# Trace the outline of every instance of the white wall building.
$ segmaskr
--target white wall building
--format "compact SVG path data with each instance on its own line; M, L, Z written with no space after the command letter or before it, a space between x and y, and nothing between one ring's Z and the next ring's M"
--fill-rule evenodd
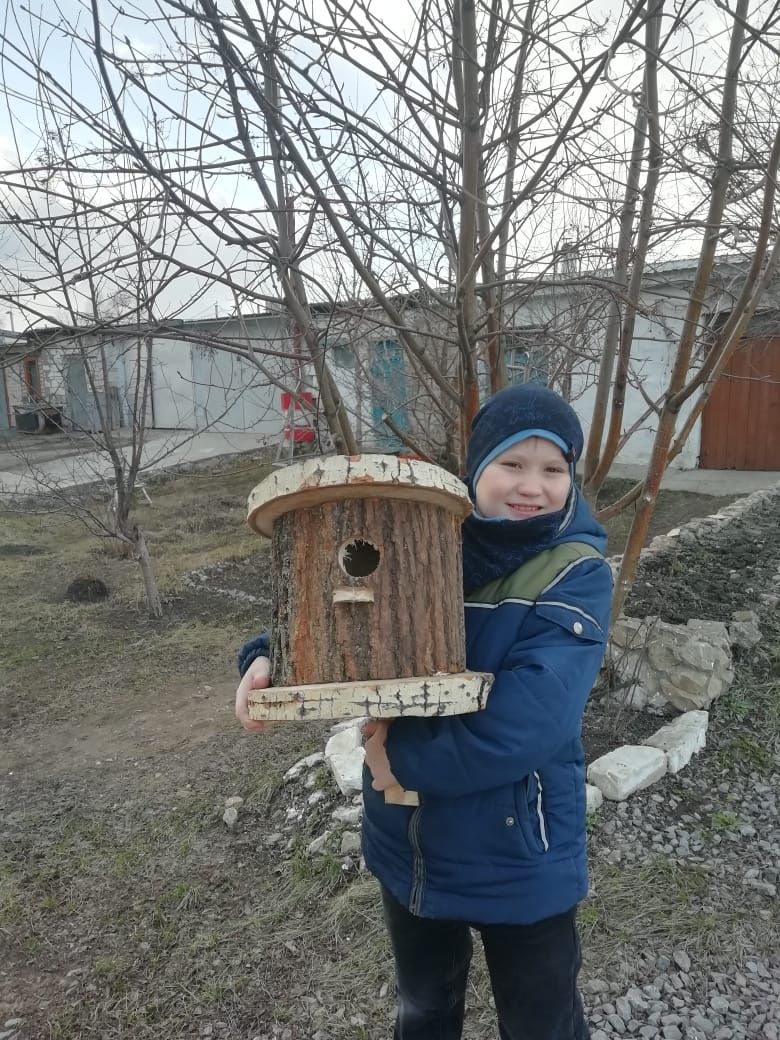
M283 391L310 389L319 413L311 363L296 362L288 317L280 313L170 323L153 334L152 391L147 427L175 430L253 431L269 443L283 444L287 425L310 425L298 411L284 414ZM385 413L428 450L445 451L443 416L404 350L397 330L386 325L380 309L358 301L332 311L314 308L321 343L362 449L394 452L403 446L381 419ZM61 409L66 421L78 429L99 429L98 407L88 384L83 358L106 357L106 379L100 365L91 364L100 402L113 427L129 426L135 410L139 351L132 329L127 326L100 331L38 329L14 341L15 354L4 368L0 422L13 425L16 407L41 401ZM550 382L569 397L588 434L606 328L614 301L608 278L570 275L528 288L515 287L517 301L510 327L502 334L510 380ZM780 443L780 393L780 292L767 292L761 306L771 320L749 330L746 345L717 387L674 467L780 469L780 458L762 448L769 441ZM667 385L683 326L695 264L668 263L647 273L637 311L622 426L625 441L617 461L642 465L648 461L656 425L650 402L659 403ZM453 378L458 354L454 335L434 309L411 296L400 299L405 321L438 369ZM720 263L705 303L694 368L706 349L705 329L728 314L739 291L746 263ZM220 347L255 352L260 366ZM688 414L694 398L681 411L678 429ZM727 451L728 443L746 445L743 452ZM10 347L0 342L8 361Z
M286 386L295 384L295 364L290 357L275 357L273 352L291 354L291 343L284 314L269 314L240 318L223 318L168 324L153 335L150 396L146 426L155 429L186 430L252 431L270 442L281 436L284 423L279 382ZM14 411L37 405L60 410L65 427L80 430L100 430L100 412L108 416L112 429L131 425L138 406L139 380L143 374L145 346L133 329L126 326L99 332L91 330L36 329L27 334L24 356L11 361L5 368L10 424L14 425ZM222 348L257 352L260 367L248 359ZM98 405L90 381L97 387Z
M561 386L560 369L567 355L573 359L569 373L569 396L587 435L592 418L598 372L611 301L608 288L595 278L589 283L585 277L579 284L546 285L535 290L529 300L518 305L514 318L514 329L508 333L506 341L508 367L516 379L536 378L544 382L557 374L556 385ZM659 403L667 386L683 327L695 268L693 264L668 263L646 275L636 317L622 426L623 435L632 431L618 457L618 462L645 465L649 458L657 424L647 402ZM739 291L746 264L722 264L714 275L702 315L702 324L710 326L718 316L727 316ZM698 421L685 446L672 465L681 469L698 468L701 454L703 422ZM760 307L765 311L780 306L778 289L766 293ZM694 394L679 413L678 430L684 423L696 398ZM750 436L739 425L742 421L735 413L732 436ZM694 353L692 368L696 370L704 355ZM756 380L771 378L772 366L764 374L756 372ZM697 351L705 350L706 336L698 340ZM714 395L703 416L715 404Z

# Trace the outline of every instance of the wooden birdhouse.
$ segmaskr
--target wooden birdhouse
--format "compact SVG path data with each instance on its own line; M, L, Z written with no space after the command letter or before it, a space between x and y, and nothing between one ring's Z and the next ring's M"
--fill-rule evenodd
M251 528L271 538L274 620L271 648L272 686L250 696L250 716L257 719L293 719L455 714L481 709L493 676L466 672L460 525L472 507L464 485L445 470L427 463L382 454L304 460L274 472L254 489L249 498L248 519Z

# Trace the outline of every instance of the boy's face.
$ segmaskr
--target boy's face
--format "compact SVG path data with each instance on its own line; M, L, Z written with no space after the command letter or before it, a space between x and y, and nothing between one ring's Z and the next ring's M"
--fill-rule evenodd
M562 510L567 500L571 486L570 467L559 447L550 441L536 436L513 445L487 465L480 476L476 488L476 503L479 513L486 517L520 520Z

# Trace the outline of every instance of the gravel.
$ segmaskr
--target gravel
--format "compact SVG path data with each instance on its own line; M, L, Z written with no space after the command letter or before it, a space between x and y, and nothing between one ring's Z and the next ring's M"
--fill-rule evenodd
M693 617L727 621L735 609L759 609L763 641L755 650L736 648L736 679L730 691L712 709L707 747L687 768L621 803L604 801L589 837L594 890L588 903L605 913L604 927L626 930L623 963L600 973L588 959L588 929L583 994L594 1040L635 1036L653 1040L780 1040L780 771L778 759L778 720L780 627L771 592L777 589L780 546L778 534L779 488L725 528L693 523L694 536L643 560L628 608L633 617L653 613L675 623ZM610 894L623 883L626 906L634 904L635 935L629 934L631 913L610 922ZM592 941L597 948L601 936L593 931Z

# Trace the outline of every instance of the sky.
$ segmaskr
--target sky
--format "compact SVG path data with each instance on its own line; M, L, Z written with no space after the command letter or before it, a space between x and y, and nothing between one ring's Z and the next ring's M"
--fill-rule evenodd
M55 124L78 144L94 145L95 133L86 125L77 125L56 99L43 127L33 100L37 90L28 56L40 50L49 83L60 82L84 109L87 117L101 106L95 58L87 43L92 31L90 6L77 0L39 1L34 7L10 0L3 15L0 66L4 94L0 99L0 161L6 169L37 162L44 133ZM236 301L212 275L242 264L242 247L220 244L207 227L180 237L176 253L193 272L184 272L161 292L158 303L166 312L200 318L233 309ZM176 63L184 60L168 29L161 33L154 20L160 9L152 0L122 5L127 14L119 17L112 3L99 3L104 39L114 38L118 56ZM162 112L160 128L180 144L196 146L199 125L210 120L217 131L230 126L227 119L215 114L207 94L219 80L219 69L207 73L202 90L175 91L158 75L153 81L162 101L169 103L174 112ZM544 241L546 248L570 228L585 227L599 219L599 212L581 204L580 197L589 193L589 173L563 182L554 208L529 215L525 241L515 243L518 253ZM690 62L698 75L716 68L722 52L725 16L717 1L696 2L694 15L674 38L680 62ZM334 76L348 103L383 126L390 126L391 113L370 75L378 63L349 45L342 59L330 54ZM244 210L259 232L264 223L255 217L263 203L245 168L239 173L219 171L198 186L220 210ZM380 13L387 28L402 38L412 35L417 7L407 3L372 0L371 11ZM593 106L626 85L637 54L628 50L612 59L608 75L588 103ZM112 75L132 131L140 140L152 136L144 113L133 101L133 87ZM7 268L24 263L29 274L39 257L23 255L12 228L0 228L0 264ZM335 262L315 253L306 260L314 291L318 281L335 285ZM98 185L83 173L79 175L93 200L111 202L126 186L104 180ZM174 27L188 43L188 53L212 62L214 54L204 42L196 40L191 19ZM600 134L605 150L622 129L614 111L603 114ZM317 42L295 37L288 44L301 62L315 55ZM685 186L669 185L666 201L670 209L686 210ZM600 172L602 184L625 176L608 155ZM368 163L359 172L378 184L387 173L381 162ZM591 3L591 14L606 21L615 14L611 3ZM669 246L668 258L681 249L690 253L698 238L694 235ZM754 18L765 15L776 19L775 3L753 4ZM389 218L403 220L409 202L405 200L388 208ZM25 322L25 316L8 306L0 324ZM550 79L562 77L561 64L551 51ZM38 307L57 309L56 294L47 302L42 293ZM430 249L430 240L420 237L409 248ZM346 176L356 177L356 169L341 157ZM385 262L385 274L401 277L391 261ZM325 0L308 0L320 14L326 9ZM765 34L767 40L779 42L774 23ZM131 244L126 235L115 245L126 253ZM424 125L434 127L435 119L423 115ZM671 90L673 78L666 75L664 89ZM543 79L544 70L540 65L535 74ZM307 214L298 214L299 229ZM402 229L395 242L404 242ZM524 142L531 151L535 141ZM717 90L717 77L710 85Z

